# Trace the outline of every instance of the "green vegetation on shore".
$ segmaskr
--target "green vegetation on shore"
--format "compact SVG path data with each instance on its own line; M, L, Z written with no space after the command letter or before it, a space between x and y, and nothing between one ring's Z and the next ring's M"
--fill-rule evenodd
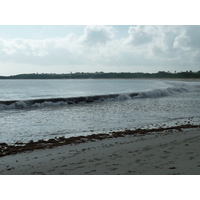
M170 78L177 79L175 78L184 79L196 79L200 78L200 71L196 72L189 71L183 72L176 72L172 73L170 72L160 71L156 73L146 73L138 72L134 73L126 72L122 72L118 73L114 72L107 73L101 72L90 73L80 72L65 74L57 74L49 73L51 74L46 73L38 74L39 73L27 74L23 74L8 76L0 76L0 79L105 79L122 78L120 79L133 78L137 79L140 78Z

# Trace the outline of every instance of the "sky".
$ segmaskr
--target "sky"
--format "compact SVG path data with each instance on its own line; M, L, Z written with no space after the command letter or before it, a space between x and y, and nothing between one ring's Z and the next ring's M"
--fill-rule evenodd
M195 26L155 25L124 25L120 26L116 25L53 25L55 26L47 25L0 25L0 75L11 75L25 73L55 73L94 72L98 71L111 72L144 72L171 71L169 72L190 70L195 71L200 70L200 26Z
M174 19L168 23L162 20L161 15L162 11L157 9L156 14L152 16L152 10L148 11L148 5L145 8L142 1L141 5L144 12L137 11L136 7L126 6L125 12L121 6L113 7L113 4L106 6L98 4L98 10L88 8L86 13L84 9L84 3L77 8L76 2L70 6L60 7L59 12L54 5L49 4L50 8L48 11L45 3L42 8L37 6L38 1L33 2L37 2L31 5L33 8L29 16L27 10L21 8L21 11L12 9L14 13L8 23L0 23L0 75L6 76L11 75L29 73L54 73L97 72L101 71L108 72L147 72L152 73L160 71L166 71L175 72L191 70L196 71L200 70L200 25L183 25L187 22L188 16L181 24ZM170 15L177 15L177 10L173 3L170 11ZM2 8L0 18L4 17L9 14ZM169 15L169 11L166 6L164 13ZM149 22L147 19L153 16L153 20ZM180 14L184 13L183 7L179 12ZM11 8L8 2L5 7ZM146 19L141 21L135 20L143 18ZM55 16L60 16L55 22ZM74 20L77 12L78 19ZM72 9L70 10L74 5L76 12ZM18 21L12 23L16 17ZM150 25L152 24L164 24L162 25ZM161 17L161 22L157 21ZM16 3L13 7L18 6ZM124 0L124 4L128 1ZM157 14L161 14L159 18ZM93 4L94 8L97 5ZM81 21L82 17L85 20ZM42 20L47 18L49 20ZM114 18L116 20L109 20ZM96 12L98 17L94 13Z

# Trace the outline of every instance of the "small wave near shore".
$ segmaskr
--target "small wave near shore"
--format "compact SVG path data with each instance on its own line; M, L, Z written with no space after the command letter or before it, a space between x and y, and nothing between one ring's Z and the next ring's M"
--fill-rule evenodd
M193 91L197 89L195 86L191 87L192 86L189 87L185 85L185 86L178 87L176 86L168 88L162 89L156 89L142 92L123 94L125 93L117 94L107 94L103 95L85 96L80 97L60 98L46 98L40 99L20 100L8 100L0 101L0 109L18 109L34 107L43 107L60 106L73 104L84 103L88 103L104 101L113 100L123 100L143 98L156 98L168 96L179 93L183 93Z

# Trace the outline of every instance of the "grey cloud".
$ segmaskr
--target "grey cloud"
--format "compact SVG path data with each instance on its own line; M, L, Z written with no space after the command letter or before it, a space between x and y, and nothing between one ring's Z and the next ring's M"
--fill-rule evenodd
M187 34L189 38L189 42L191 46L196 48L200 48L200 26L187 26L186 31L186 36Z
M130 27L128 32L129 34L129 38L127 39L127 43L134 45L143 45L152 41L153 39L153 35L152 33L148 31L148 27L142 26L137 26L133 27Z
M179 48L185 50L192 50L199 49L200 47L200 26L183 26L183 28L181 34L177 36L175 40L174 45L175 48Z
M80 41L81 41L90 45L97 44L104 44L109 41L113 39L114 37L114 32L112 27L108 26L87 26L84 30L84 34L81 38Z

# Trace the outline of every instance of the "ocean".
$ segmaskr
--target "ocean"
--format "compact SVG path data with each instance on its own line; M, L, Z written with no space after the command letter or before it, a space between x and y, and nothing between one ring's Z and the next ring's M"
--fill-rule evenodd
M191 124L200 125L200 82L196 81L165 80L127 79L80 79L76 80L60 79L58 80L0 80L0 143L12 144L16 142L28 142L31 140L36 141L42 139L48 139L62 136L67 137L92 134L104 133L108 133L112 131L119 131L128 129L160 127L174 126L176 125Z

